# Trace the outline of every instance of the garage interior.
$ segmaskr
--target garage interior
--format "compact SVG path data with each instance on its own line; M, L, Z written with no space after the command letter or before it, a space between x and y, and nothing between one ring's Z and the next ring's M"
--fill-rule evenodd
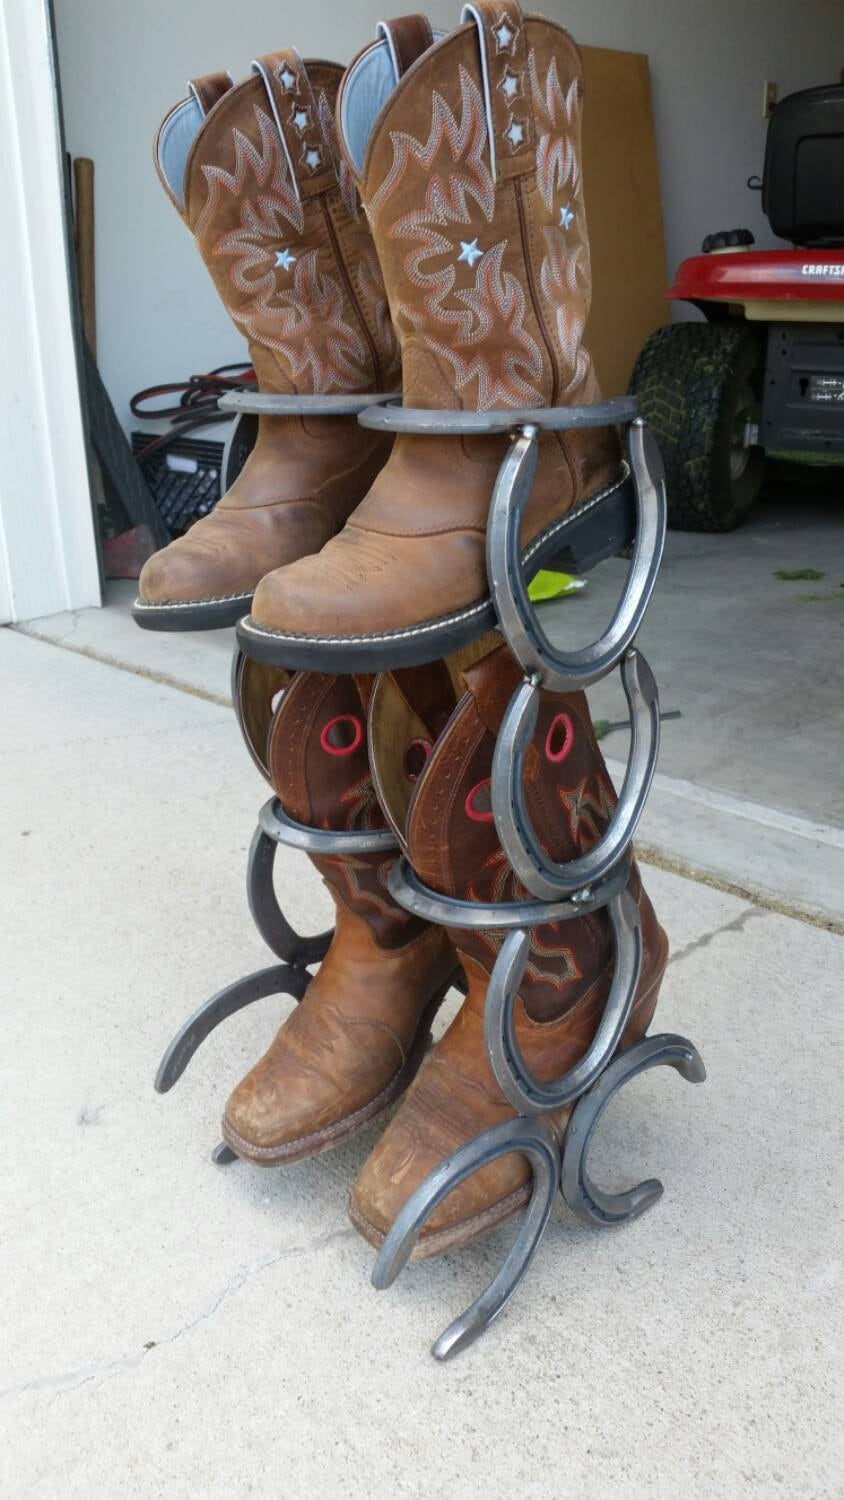
M665 1026L694 1030L710 1076L691 1104L672 1080L642 1080L608 1116L594 1166L619 1187L648 1162L667 1187L659 1213L596 1242L561 1209L515 1309L479 1353L444 1373L423 1363L430 1333L493 1272L509 1242L506 1229L457 1257L419 1265L388 1298L368 1289L369 1261L344 1220L345 1189L377 1134L280 1173L214 1169L208 1159L217 1100L274 1033L288 1002L264 1002L236 1016L207 1045L173 1098L157 1098L151 1080L164 1042L192 1005L264 954L244 902L243 871L263 783L244 755L230 707L231 630L162 635L138 631L130 616L133 549L113 549L115 506L92 485L102 605L10 613L0 650L7 686L4 860L18 883L10 986L28 1001L9 1026L58 1147L29 1141L25 1089L7 1132L8 1174L40 1224L24 1248L34 1286L47 1285L46 1325L26 1297L9 1307L8 1388L19 1429L6 1494L82 1495L120 1479L141 1494L443 1494L482 1478L489 1496L544 1495L555 1471L577 1495L834 1495L837 1463L828 1432L840 1262L833 1232L843 1182L832 1136L844 921L844 691L844 467L769 459L759 499L734 531L668 530L663 568L641 637L666 713L658 772L636 844L673 942ZM546 0L542 8L582 43L586 84L584 167L595 283L588 337L606 397L625 393L642 347L657 328L703 314L665 295L677 268L714 231L748 228L759 250L781 247L748 180L764 170L766 98L844 81L844 14L835 0L682 0ZM192 77L224 67L243 77L252 58L294 41L304 56L352 58L380 20L381 0L296 11L270 3L119 7L102 0L53 0L66 153L94 161L96 367L123 433L166 431L130 413L134 393L244 361L247 353L154 173L150 148L160 119ZM595 638L624 582L625 560L604 562L581 588L542 607L553 640L575 648ZM613 780L622 780L629 746L624 695L615 676L589 692ZM298 854L282 876L289 915L308 932L322 928L330 908L314 870ZM45 920L57 976L43 985ZM432 23L453 25L453 6L434 0ZM189 434L222 444L219 424ZM42 890L63 869L46 915ZM300 1441L273 1439L295 1422ZM361 1435L378 1429L375 1457Z

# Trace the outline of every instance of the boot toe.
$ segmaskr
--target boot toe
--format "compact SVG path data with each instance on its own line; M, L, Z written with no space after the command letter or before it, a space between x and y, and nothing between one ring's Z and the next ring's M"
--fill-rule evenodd
M141 603L148 605L202 602L239 596L249 597L256 580L233 555L217 528L209 534L204 531L201 520L186 535L175 540L148 560L140 574L138 592Z
M380 1245L405 1203L442 1161L482 1130L513 1114L503 1100L499 1106L486 1096L483 1102L483 1120L477 1117L477 1101L467 1089L461 1098L461 1078L436 1078L440 1070L432 1058L360 1172L351 1193L349 1211L353 1224L371 1244ZM524 1205L529 1195L531 1172L527 1158L515 1151L482 1168L449 1194L423 1226L412 1259L421 1259L461 1246L510 1217Z

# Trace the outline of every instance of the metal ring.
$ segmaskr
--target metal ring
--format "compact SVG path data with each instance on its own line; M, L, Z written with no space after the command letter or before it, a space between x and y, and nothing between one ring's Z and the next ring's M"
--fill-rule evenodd
M600 427L633 421L638 416L639 404L634 397L625 397L585 406L556 407L485 411L476 411L406 408L396 404L372 405L360 416L360 425L373 429L418 435L510 434L526 425L547 430L571 430Z
M355 415L372 406L379 406L391 399L389 393L350 394L340 395L284 395L245 391L229 391L220 397L217 404L222 411L272 416L332 416Z
M256 1001L269 995L288 994L300 1001L311 978L306 969L283 963L256 972L223 988L201 1004L180 1028L168 1046L160 1062L154 1085L157 1093L167 1093L179 1079L201 1044L214 1029L229 1017Z
M387 887L394 898L406 911L435 924L470 930L508 930L532 928L551 923L579 918L603 908L626 887L629 877L629 867L620 861L605 879L567 899L548 902L535 901L484 903L441 895L423 883L405 858L400 858L393 866L387 879Z
M366 831L332 831L313 828L300 822L287 815L277 797L272 797L262 807L259 814L259 824L264 833L276 843L302 850L311 854L338 855L356 855L396 850L399 846L391 828Z
M610 990L593 1040L581 1059L561 1077L549 1083L542 1083L529 1072L519 1047L515 1029L515 1007L530 952L530 932L510 932L501 947L488 984L484 1014L484 1036L489 1062L502 1093L519 1113L532 1115L565 1107L593 1085L616 1050L632 1010L641 969L642 955L641 921L638 906L628 889L615 896L607 907L615 941L615 964Z
M288 922L280 908L273 884L273 867L278 844L259 826L254 834L249 854L247 872L247 895L250 912L261 936L273 952L281 959L292 966L303 967L320 962L325 955L333 937L334 928L309 937L300 936Z
M515 692L503 720L494 751L491 783L492 805L499 841L517 877L534 897L544 901L567 895L604 878L622 857L635 832L645 806L657 764L660 739L659 700L655 679L643 655L630 649L621 664L621 676L630 713L632 738L628 763L617 805L600 840L582 855L562 863L549 858L536 835L527 806L525 790L525 756L531 744L537 723L541 688L534 682L525 681Z
M659 1065L670 1065L688 1081L698 1083L705 1081L706 1070L698 1051L688 1040L674 1034L661 1034L641 1039L614 1060L588 1094L581 1098L573 1111L566 1134L562 1171L562 1193L568 1205L579 1218L588 1224L604 1227L630 1221L647 1211L662 1196L663 1186L657 1179L649 1179L624 1192L612 1194L599 1189L591 1180L587 1171L586 1158L593 1134L610 1100L626 1083L642 1072Z
M379 1291L391 1285L408 1261L425 1222L445 1198L467 1178L486 1165L514 1151L527 1156L533 1170L533 1183L530 1201L517 1236L501 1268L486 1290L442 1333L431 1348L436 1359L445 1360L471 1345L488 1327L509 1301L532 1261L546 1227L559 1185L560 1154L556 1139L546 1124L539 1120L507 1120L484 1131L439 1164L405 1203L385 1238L373 1269L372 1282Z
M538 459L537 431L528 427L511 447L502 464L494 488L487 531L487 573L499 623L510 648L528 677L538 673L544 687L561 693L584 688L600 679L620 661L634 640L651 597L663 551L667 517L664 474L656 442L642 418L637 418L627 433L628 456L634 482L637 523L633 554L622 595L607 631L590 646L565 653L555 649L539 622L526 588L521 561L520 533L523 514L532 490Z

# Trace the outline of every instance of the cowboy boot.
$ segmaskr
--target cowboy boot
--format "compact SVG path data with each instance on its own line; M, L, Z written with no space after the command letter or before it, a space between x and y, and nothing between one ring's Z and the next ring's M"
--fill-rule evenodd
M393 1104L418 1070L428 1041L431 1020L460 970L447 933L405 913L387 892L386 881L394 854L311 856L332 895L337 917L333 939L321 966L266 1053L232 1093L221 1124L225 1140L238 1155L263 1166L293 1162L323 1152L365 1127ZM360 831L385 827L369 773L364 704L373 681L306 673L294 676L273 716L267 750L267 768L283 809L296 820L318 829Z
M523 17L515 0L480 0L463 11L470 19L431 48L396 82L382 40L367 48L345 73L337 103L340 146L366 207L402 352L404 406L482 413L596 402L601 398L583 335L590 304L590 260L580 172L581 65L576 48L563 28L536 16ZM267 575L256 592L251 613L239 626L239 643L254 659L329 669L368 670L433 660L476 638L493 623L485 566L485 534L491 494L507 444L506 436L400 435L361 506L319 555ZM593 525L597 502L626 483L616 429L590 428L541 435L538 468L522 531L524 565L531 573L558 550L560 525L575 508L587 507L586 522Z
M459 1014L437 1044L354 1185L349 1206L352 1221L369 1243L380 1245L402 1206L436 1166L482 1131L516 1115L498 1087L487 1060L483 1018L487 986L503 934L465 930L451 932L469 985ZM490 774L497 730L520 672L505 646L462 673L467 690L428 759L411 797L384 803L398 817L408 801L405 838L411 863L423 882L446 895L484 903L526 899L497 841L490 803ZM607 914L602 911L532 930L529 959L515 1008L515 1035L525 1063L535 1077L546 1084L574 1067L589 1048L602 1014L614 969L614 948ZM526 804L543 845L556 860L576 858L598 838L609 821L616 799L597 743L584 694L542 693L537 726L526 762ZM421 1259L461 1245L519 1212L530 1198L531 1171L525 1156L513 1152L483 1168L449 1195L426 1223L414 1253ZM667 942L633 864L629 888L638 906L642 926L643 956L633 1007L619 1046L624 1047L641 1037L650 1025L667 959ZM371 729L373 762L379 763L383 722L400 723L420 738L418 706L400 707L409 698L401 672L379 680ZM543 1116L562 1141L571 1107ZM395 760L395 738L387 758Z
M266 56L253 65L253 76L234 87L226 74L192 82L189 95L168 113L158 133L154 155L164 188L192 233L226 310L246 339L261 395L331 396L393 390L400 384L400 354L372 241L351 176L339 157L333 120L341 67L327 62L303 62L293 49ZM190 630L230 625L248 611L255 586L265 572L321 549L367 492L390 450L390 439L360 428L354 416L307 416L259 415L257 440L238 478L210 515L148 561L141 574L134 618L147 629ZM393 24L405 65L430 36L419 17Z

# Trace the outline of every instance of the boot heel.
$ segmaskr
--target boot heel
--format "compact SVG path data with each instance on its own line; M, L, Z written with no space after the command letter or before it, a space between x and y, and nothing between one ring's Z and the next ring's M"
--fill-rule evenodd
M530 572L550 565L562 571L579 574L588 572L600 563L625 551L634 542L636 531L636 503L632 480L628 478L623 484L601 499L595 499L576 511L548 535L530 558Z

